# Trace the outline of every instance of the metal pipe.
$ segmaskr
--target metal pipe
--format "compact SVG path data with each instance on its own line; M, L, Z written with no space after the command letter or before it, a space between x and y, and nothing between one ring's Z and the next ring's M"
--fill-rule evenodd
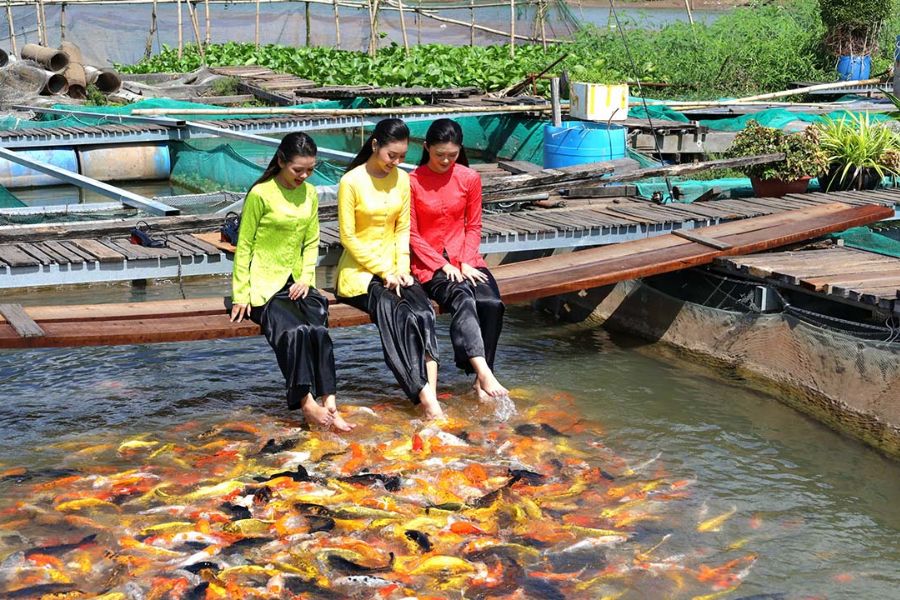
M20 54L21 58L32 60L43 66L49 70L58 73L66 69L69 63L69 58L65 53L53 48L48 48L35 44L26 44L22 49Z
M85 64L84 68L88 85L95 85L99 91L105 94L111 94L120 90L122 85L122 80L119 74L113 69L101 68L96 68Z
M68 83L68 87L67 94L71 97L77 99L83 99L87 98L86 87L87 89L86 77L84 68L81 64L74 62L70 62L67 68L63 74Z
M0 158L23 165L40 172L48 174L61 180L79 187L89 189L103 195L120 201L125 205L144 210L152 214L169 216L180 214L179 209L139 195L81 175L67 170L61 169L47 163L30 159L5 148L0 148Z

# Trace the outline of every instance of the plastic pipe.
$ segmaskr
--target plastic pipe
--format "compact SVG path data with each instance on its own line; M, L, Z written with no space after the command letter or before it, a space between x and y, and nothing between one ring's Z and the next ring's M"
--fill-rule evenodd
M26 44L22 49L20 56L24 59L32 60L43 66L49 70L58 73L66 69L69 63L69 59L66 54L56 49L43 47L36 44Z

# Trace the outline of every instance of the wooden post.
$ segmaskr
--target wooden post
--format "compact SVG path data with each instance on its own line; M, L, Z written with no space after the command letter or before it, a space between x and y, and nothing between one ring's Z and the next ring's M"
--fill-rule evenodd
M153 38L157 30L157 0L153 0L150 29L149 31L145 49L145 58L149 58L152 54L152 46Z
M66 4L65 2L61 4L60 15L60 41L65 41L66 37Z
M178 49L177 56L180 61L183 55L183 25L182 4L182 0L177 0L177 23L178 45Z
M10 34L11 49L14 55L18 56L17 44L13 16L11 7L10 0L7 0L6 5L6 9L7 21Z
M422 0L417 0L416 18L417 38L417 45L421 45L421 4Z
M406 55L409 58L410 52L404 14L403 4L403 0L398 0L398 5L400 18L402 37Z
M380 0L369 0L370 22L370 42L369 51L370 57L374 58L376 56L378 47L378 38L377 25L379 5Z
M541 37L544 51L546 52L547 48L547 44L546 29L545 25L546 15L548 7L546 0L540 0L539 6L540 14L540 23Z
M257 50L260 45L260 0L256 0L255 7L255 43Z
M189 16L194 33L195 38L201 58L202 63L205 64L205 51L203 45L203 40L201 37L198 18L195 4L196 0L186 0Z
M475 19L474 0L470 0L470 18L471 22L470 31L470 46L474 47L475 43Z
M305 21L305 35L306 45L308 48L311 44L311 31L310 8L310 3L305 1L304 5Z
M551 80L551 96L552 118L552 124L556 127L560 127L562 123L561 118L560 85L560 77L553 77Z
M341 42L340 24L339 17L339 9L337 0L333 0L333 8L335 20L336 34L336 42L335 47L340 50Z
M209 45L211 42L211 21L209 0L204 0L205 16L205 45Z
M516 20L515 5L515 0L510 0L510 13L511 17L510 30L510 55L513 59L515 55L515 24Z
M690 24L692 27L694 24L694 22L692 14L692 9L691 5L690 0L685 0L685 4Z

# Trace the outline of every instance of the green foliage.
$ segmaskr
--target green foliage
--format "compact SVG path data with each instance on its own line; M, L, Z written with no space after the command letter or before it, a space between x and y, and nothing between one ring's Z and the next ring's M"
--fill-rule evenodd
M829 162L825 153L820 148L819 131L813 126L800 133L788 134L779 129L765 127L754 121L749 121L746 128L737 134L729 150L732 157L740 157L779 153L785 153L785 160L777 163L754 165L740 168L746 175L763 179L780 179L786 181L791 181L805 177L814 177L825 171Z
M867 55L877 50L879 32L883 24L892 16L895 0L819 0L821 18L827 30L824 40L825 45L836 55Z
M659 28L641 27L640 23L628 23L623 30L635 66L628 60L620 30L614 29L584 28L570 41L544 49L541 45L517 45L515 60L510 58L508 45L477 47L431 44L412 47L409 58L397 44L379 49L374 60L364 53L321 47L312 48L230 43L209 46L205 52L209 66L258 65L308 78L323 85L369 84L387 86L477 86L487 91L499 91L542 69L562 55L569 54L558 70L568 70L570 80L600 83L617 83L636 80L664 83L670 87L651 90L657 97L704 98L726 95L736 96L785 89L792 80L833 81L835 64L821 44L825 32L816 0L789 0L780 5L760 4L732 10L710 24L673 23ZM161 53L122 70L134 73L159 72L187 72L203 65L196 46L188 44L180 61L175 50L165 46ZM887 51L874 57L873 70L884 70L894 61ZM892 15L893 25L900 30L900 16ZM546 93L547 81L539 81L539 92Z
M237 77L223 77L212 81L211 90L215 96L231 96L237 94L239 81Z
M99 90L94 84L89 84L86 89L86 99L84 105L87 106L108 106L110 102L104 93Z
M821 145L830 164L838 167L841 181L858 177L864 169L872 169L882 178L889 174L900 175L900 135L872 120L867 112L860 114L851 113L839 119L829 119L820 125L812 126L819 130Z

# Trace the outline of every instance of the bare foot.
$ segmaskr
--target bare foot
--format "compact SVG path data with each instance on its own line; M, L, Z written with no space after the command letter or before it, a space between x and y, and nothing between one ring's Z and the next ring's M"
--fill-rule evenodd
M482 393L486 394L489 398L500 398L508 395L508 390L499 383L499 382L490 371L477 376L476 384L479 395Z
M327 428L332 425L334 418L333 414L326 408L319 405L309 394L304 400L301 409L306 421L309 425L323 428Z
M487 402L491 400L491 396L486 392L482 389L480 385L476 378L476 380L472 387L475 391L480 402Z
M422 398L420 405L422 407L426 420L435 420L444 418L444 413L438 401L432 397Z
M331 412L333 419L331 426L333 430L340 432L348 432L353 430L356 426L356 424L349 423L343 419L339 412L335 409L335 411Z

